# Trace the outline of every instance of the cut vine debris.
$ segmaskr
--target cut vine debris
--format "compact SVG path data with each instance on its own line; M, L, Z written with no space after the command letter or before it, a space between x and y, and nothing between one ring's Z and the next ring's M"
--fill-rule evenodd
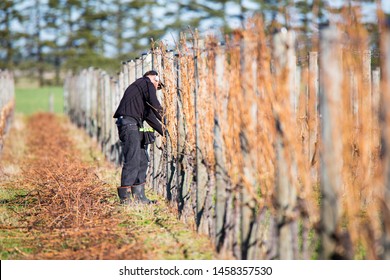
M116 183L119 179L119 169L104 161L90 139L65 119L48 113L40 113L30 117L25 125L16 125L11 132L0 163L0 189L2 197L0 207L0 239L1 259L209 259L214 257L211 245L206 237L198 235L176 219L163 203L155 207L151 206L125 207L119 205L116 195ZM87 160L85 154L85 150L94 155ZM9 165L18 166L10 172ZM19 116L16 122L24 124Z

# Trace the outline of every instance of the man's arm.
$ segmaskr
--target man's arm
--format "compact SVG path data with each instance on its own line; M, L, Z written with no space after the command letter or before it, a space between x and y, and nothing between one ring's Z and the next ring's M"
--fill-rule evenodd
M145 121L154 129L161 135L163 135L162 125L161 124L157 118L155 112L151 110L147 110L147 113L145 117Z

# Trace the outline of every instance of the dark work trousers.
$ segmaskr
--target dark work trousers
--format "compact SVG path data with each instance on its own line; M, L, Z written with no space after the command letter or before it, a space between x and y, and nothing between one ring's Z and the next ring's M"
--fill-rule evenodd
M125 119L118 119L116 123L118 128L119 138L122 143L123 147L122 151L124 159L122 170L121 179L121 186L132 186L145 183L146 179L146 174L148 166L148 159L145 148L141 146L141 141L139 129L136 119L130 118Z

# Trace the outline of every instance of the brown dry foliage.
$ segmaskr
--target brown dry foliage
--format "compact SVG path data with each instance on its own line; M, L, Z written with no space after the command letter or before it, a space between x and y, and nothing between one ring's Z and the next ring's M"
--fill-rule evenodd
M8 120L11 116L14 110L15 105L15 101L12 99L0 109L0 150L1 148L2 143L3 139L3 136L5 133L7 122Z
M35 252L33 255L26 255L25 258L44 259L142 259L144 255L139 244L132 238L131 229L118 227L119 223L123 221L118 213L117 204L107 186L98 177L93 169L81 162L71 140L54 115L42 113L32 116L27 127L28 138L26 143L29 153L23 165L23 181L15 182L24 187L29 186L29 192L11 201L9 206L25 205L26 207L20 217L20 223L36 240L32 244L42 244L43 246L34 248Z
M226 45L219 45L212 36L201 41L195 32L188 37L182 35L176 47L178 53L176 57L161 44L162 74L165 85L163 103L166 120L165 124L172 148L172 157L177 159L177 152L186 154L188 163L185 169L191 179L196 176L193 161L195 152L200 152L203 163L208 166L208 177L213 179L216 162L225 162L224 176L228 177L226 191L234 190L230 197L239 197L243 186L260 208L269 209L274 214L282 208L277 201L278 168L281 162L287 166L285 176L294 193L292 211L283 213L288 221L303 217L309 220L303 223L315 229L320 219L321 196L319 192L320 156L324 144L321 135L321 119L317 111L316 82L308 64L301 64L297 73L294 58L290 65L283 60L285 53L296 55L294 42L289 46L284 42L275 42L275 37L266 34L265 27L261 19L255 18L247 22L246 29L235 31L232 37L226 39ZM342 34L340 66L343 78L340 99L337 104L330 104L331 110L339 119L336 123L332 141L340 147L340 160L332 163L339 166L341 184L338 188L341 210L339 230L347 234L356 248L362 244L366 247L367 258L377 258L375 245L382 233L380 214L383 197L383 163L380 158L380 135L379 104L372 101L370 73L364 66L370 56L367 32L363 26L359 9L351 8L344 11L344 22L337 25ZM216 160L214 132L216 119L220 127L223 141L223 159ZM88 224L91 213L84 213L82 204L79 213L66 219L77 222L84 221ZM313 50L320 50L318 38L317 34L313 38ZM184 131L180 131L179 120L184 123ZM62 198L61 204L68 208L67 200ZM182 146L180 152L177 146L179 142ZM235 205L233 211L238 211Z
M182 37L178 47L181 78L180 95L186 127L186 143L189 148L188 153L194 152L195 144L195 118L194 89L198 95L199 134L199 146L204 160L213 166L215 162L213 150L214 119L216 115L222 131L227 168L227 172L233 185L244 185L259 204L275 211L273 197L277 195L274 191L277 164L275 146L278 135L282 138L283 158L288 166L290 184L295 188L302 212L309 216L311 227L315 226L320 217L318 186L318 157L321 140L318 115L314 111L315 106L309 65L303 65L300 72L300 84L291 89L290 80L295 78L294 68L290 69L288 65L278 65L270 45L272 38L265 35L264 29L261 19L256 18L248 22L246 29L237 31L225 46L218 46L213 38L205 38L205 49L199 47L194 49L190 47L186 38ZM382 179L380 173L382 163L379 158L380 138L378 109L371 99L370 73L364 72L364 60L369 58L368 34L361 22L361 12L357 9L345 11L346 23L337 25L343 34L342 51L342 67L344 75L342 90L342 108L336 108L339 113L342 139L333 139L342 142L342 183L340 197L342 208L343 221L354 245L363 244L367 248L367 258L375 258L375 240L379 240L381 232L379 216L381 204L378 200L383 192L383 187L379 183ZM176 112L170 105L175 102L165 103L170 133L176 138L178 133L174 128L176 121ZM216 60L223 54L224 81L216 81ZM175 94L175 74L168 74L169 91L166 95ZM291 107L290 94L294 89L299 95L296 111ZM198 88L194 77L194 54L197 58ZM191 40L192 46L198 46L200 41L196 36ZM309 158L309 150L316 152Z

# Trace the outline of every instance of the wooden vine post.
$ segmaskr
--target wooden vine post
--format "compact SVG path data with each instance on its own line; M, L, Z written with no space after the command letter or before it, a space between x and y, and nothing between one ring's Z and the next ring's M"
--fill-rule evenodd
M390 260L390 112L389 108L390 100L390 19L386 19L388 20L383 28L381 40L382 62L382 78L380 98L381 100L381 120L382 142L382 153L384 168L384 187L382 205L382 215L381 215L383 230L381 251L382 259Z
M321 200L321 218L320 222L321 250L320 257L323 259L330 259L335 257L336 249L338 242L337 240L340 217L340 204L339 200L342 183L342 148L340 118L341 98L342 80L343 76L341 62L341 35L338 29L334 25L321 30L320 61L320 111L322 118L321 128L322 142L322 146L320 150L320 178Z
M278 259L295 259L297 255L296 245L296 220L294 214L297 202L296 191L291 179L291 175L295 173L295 164L292 158L289 162L286 157L288 146L284 144L286 124L282 123L280 107L275 106L274 111L274 115L276 127L276 170L275 189L277 209L277 230L278 238L277 242L278 254ZM275 77L277 81L286 83L290 86L293 75L292 61L295 57L294 45L295 39L293 32L289 31L283 31L275 35L274 40ZM279 85L277 94L280 95L277 103L281 105L287 97L290 102L290 113L294 112L294 104L291 104L291 89L285 88L281 85Z

